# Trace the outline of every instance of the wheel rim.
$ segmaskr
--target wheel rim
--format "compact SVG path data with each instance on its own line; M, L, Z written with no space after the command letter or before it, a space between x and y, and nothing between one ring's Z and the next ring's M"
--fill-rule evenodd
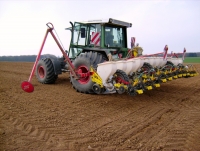
M85 76L87 77L83 77L78 80L79 83L82 84L87 84L89 82L90 78L90 76ZM78 67L78 71L77 69L78 73L88 73L89 71L89 69L85 66L82 66Z
M118 83L122 83L127 85L128 84L130 83L126 81L125 81L124 77L120 74L117 74L116 78L117 76L116 81Z
M115 78L117 79L115 79L117 83L122 83L126 85L130 84L129 83L128 77L126 78L126 73L124 73L125 75L123 75L123 73L122 74L120 70L115 73ZM120 72L119 73L119 71L120 71Z
M38 69L38 73L40 78L44 78L45 74L45 70L44 70L43 66L40 66Z

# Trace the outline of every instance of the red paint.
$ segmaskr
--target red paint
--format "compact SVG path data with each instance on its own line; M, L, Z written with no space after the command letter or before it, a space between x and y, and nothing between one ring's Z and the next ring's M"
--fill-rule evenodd
M47 23L48 28L47 30L41 46L38 54L36 58L36 60L32 69L30 76L29 75L29 80L25 82L22 82L21 86L24 91L29 92L33 92L34 88L32 84L30 82L32 78L35 71L36 66L40 58L43 48L49 32L50 32L52 36L57 44L66 60L66 61L68 64L71 72L73 76L77 79L78 79L78 78L74 70L75 70L75 69L71 61L64 51L56 37L53 32L54 27L52 23ZM44 77L45 73L46 72L42 71L42 68L39 69L41 72L40 76L43 77Z
M92 32L91 41L93 44L99 46L100 44L100 33L98 32Z
M30 93L34 91L34 87L33 86L30 82L26 81L23 81L21 84L21 88L26 92Z
M44 70L43 66L40 66L38 69L38 71L40 78L44 78L45 74L45 70Z
M130 83L126 81L119 77L117 77L116 81L120 83L122 83L126 85L128 85Z
M77 73L80 77L78 81L80 84L87 84L89 82L90 78L90 73L89 69L85 66L80 66L79 68L78 66Z

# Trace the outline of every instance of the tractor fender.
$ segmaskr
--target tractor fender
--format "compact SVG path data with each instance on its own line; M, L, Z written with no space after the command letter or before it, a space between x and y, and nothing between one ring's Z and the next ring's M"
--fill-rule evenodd
M105 56L106 56L107 60L108 59L108 55L114 51L116 51L116 49L106 49L92 48L86 48L82 50L82 53L89 52L89 51L96 52L97 52Z

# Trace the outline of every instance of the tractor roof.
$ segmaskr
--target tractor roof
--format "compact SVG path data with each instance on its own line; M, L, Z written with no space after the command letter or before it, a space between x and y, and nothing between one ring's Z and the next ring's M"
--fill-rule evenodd
M104 23L110 24L122 26L129 28L127 27L132 27L132 23L130 23L114 19L110 18L108 19L104 19L94 20L82 21L77 23L90 24L103 24L101 23L106 24ZM68 30L71 30L73 28L71 27L69 27L64 29Z
M111 18L107 19L102 19L94 20L82 21L81 23L89 24L94 23L106 23L118 25L122 26L131 27L132 25L132 23L130 23L118 20Z

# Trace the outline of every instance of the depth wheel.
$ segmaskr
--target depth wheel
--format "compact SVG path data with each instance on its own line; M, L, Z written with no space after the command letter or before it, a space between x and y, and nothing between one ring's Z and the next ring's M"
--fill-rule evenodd
M129 78L125 72L121 70L118 69L115 74L114 73L116 83L124 84L125 85L129 85ZM124 87L120 86L117 90L117 93L121 94L125 92L125 91Z

